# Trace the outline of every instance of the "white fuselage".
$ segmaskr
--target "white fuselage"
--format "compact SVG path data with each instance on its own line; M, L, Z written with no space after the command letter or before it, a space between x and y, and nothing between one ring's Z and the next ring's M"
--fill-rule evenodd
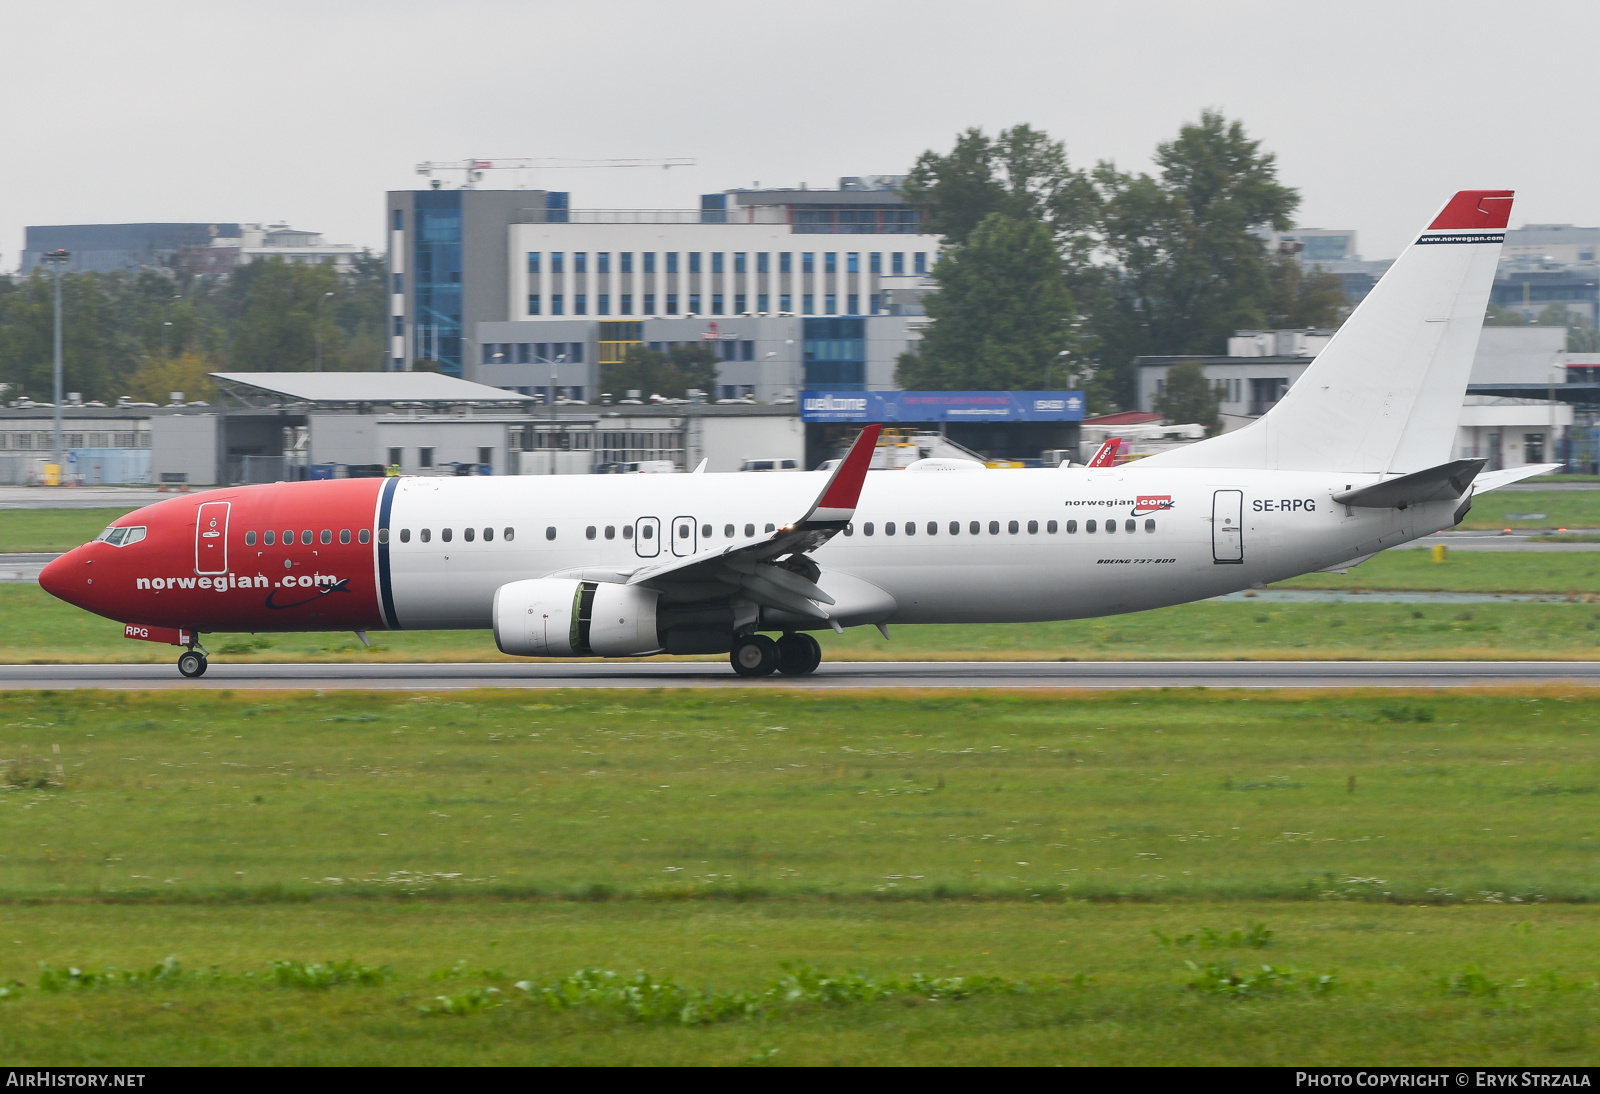
M1376 475L1142 467L938 472L869 472L850 529L814 552L822 588L841 597L844 623L1031 622L1124 613L1202 599L1335 566L1449 526L1459 502L1432 503L1405 510L1350 508L1331 501L1334 493L1375 480ZM389 524L395 617L401 628L489 628L495 591L506 582L574 571L622 576L651 562L712 552L801 518L827 478L815 472L799 474L634 475L597 477L407 478L398 483ZM858 596L861 587L880 589L889 599Z

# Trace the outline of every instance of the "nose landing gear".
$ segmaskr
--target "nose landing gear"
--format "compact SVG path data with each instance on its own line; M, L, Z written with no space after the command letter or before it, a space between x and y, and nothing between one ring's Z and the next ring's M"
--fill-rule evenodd
M204 675L208 667L208 662L206 652L202 647L192 646L179 656L177 664L180 674L186 678L193 679Z

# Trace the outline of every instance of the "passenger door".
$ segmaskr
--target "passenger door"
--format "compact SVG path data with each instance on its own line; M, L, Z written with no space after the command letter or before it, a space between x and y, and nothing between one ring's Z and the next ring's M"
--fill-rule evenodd
M227 573L227 536L230 502L208 502L199 506L195 547L195 569L198 574L206 575L223 574Z
M1218 490L1214 492L1213 515L1213 561L1220 564L1239 564L1243 562L1242 526L1243 496L1242 490Z
M697 549L697 523L695 518L688 516L679 516L672 520L672 554L681 557L693 556Z
M636 552L640 557L653 558L660 554L659 519L654 517L642 517L635 522L634 533L634 543Z

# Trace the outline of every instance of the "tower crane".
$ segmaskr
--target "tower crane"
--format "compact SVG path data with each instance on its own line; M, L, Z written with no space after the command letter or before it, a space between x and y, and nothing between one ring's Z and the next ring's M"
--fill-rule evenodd
M666 170L677 166L697 166L694 158L641 159L580 159L550 157L542 158L477 159L473 158L457 161L427 161L416 165L416 173L430 178L437 172L462 172L464 176L463 188L474 188L486 171L504 170L578 169L659 167Z

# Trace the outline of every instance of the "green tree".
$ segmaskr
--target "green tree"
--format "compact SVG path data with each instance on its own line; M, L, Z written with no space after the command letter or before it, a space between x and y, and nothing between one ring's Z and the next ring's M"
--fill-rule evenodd
M1209 435L1214 435L1222 429L1219 413L1221 394L1207 379L1199 361L1189 360L1177 363L1168 369L1161 394L1154 399L1153 410L1172 424L1198 424L1204 426Z
M619 398L630 390L638 389L647 400L652 394L670 398L685 398L691 387L710 394L716 390L719 357L709 343L696 342L676 344L668 354L642 345L631 347L623 363L603 365L600 379L603 390Z
M1037 220L990 212L965 243L946 249L932 273L938 289L923 299L932 321L918 353L903 354L897 368L896 381L905 388L940 389L1037 389L1065 380L1075 354L1081 356L1082 338L1075 332L1078 316L1050 230Z
M1260 303L1266 329L1336 328L1351 310L1341 279L1318 265L1307 269L1291 255L1274 255L1267 261L1267 284Z
M977 127L960 134L950 153L923 152L902 186L906 199L923 210L924 230L942 236L948 245L963 245L986 217L996 213L1045 224L1074 269L1087 267L1099 197L1085 173L1069 167L1063 143L1025 124L1019 124L991 139Z
M1123 173L1109 163L1098 164L1092 176L1100 197L1100 243L1114 268L1098 298L1087 303L1109 393L1121 407L1136 405L1135 357L1144 354L1219 353L1233 330L1263 325L1271 281L1264 239L1254 230L1266 226L1285 231L1299 202L1298 192L1278 182L1276 159L1246 134L1242 124L1208 109L1195 124L1183 125L1176 139L1157 145L1157 175Z
M335 302L341 287L337 273L329 266L288 264L277 258L240 268L232 274L242 295L242 306L229 334L229 368L239 371L312 371L316 365L318 332L322 338L322 362L324 371L332 371L341 360L347 338L334 320Z
M1524 316L1517 312L1508 310L1492 303L1487 306L1484 322L1484 326L1525 326L1527 322Z

